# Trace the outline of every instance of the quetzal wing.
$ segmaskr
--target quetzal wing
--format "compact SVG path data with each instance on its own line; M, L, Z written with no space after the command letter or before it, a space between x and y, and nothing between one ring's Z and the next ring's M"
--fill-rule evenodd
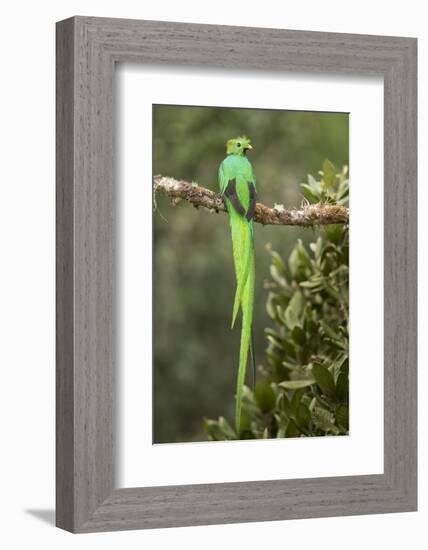
M254 216L256 204L256 198L257 198L255 185L252 181L248 181L249 199L249 204L246 215L245 217L249 222Z
M234 178L229 180L224 192L224 194L229 200L239 215L245 216L245 210L239 199L236 188L236 178Z

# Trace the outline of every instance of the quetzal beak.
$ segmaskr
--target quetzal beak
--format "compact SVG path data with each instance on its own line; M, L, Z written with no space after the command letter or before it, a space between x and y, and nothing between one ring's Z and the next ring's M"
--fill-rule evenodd
M248 144L245 148L245 150L251 150L253 149L252 145Z

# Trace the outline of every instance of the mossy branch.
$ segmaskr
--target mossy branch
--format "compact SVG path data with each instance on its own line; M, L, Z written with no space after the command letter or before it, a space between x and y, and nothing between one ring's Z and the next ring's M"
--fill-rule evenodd
M307 204L299 209L287 209L280 205L270 208L261 203L257 203L253 220L263 225L283 225L306 226L333 224L349 224L349 208L339 205L326 203ZM153 179L154 192L161 192L171 198L174 204L184 199L197 207L203 207L213 212L227 212L221 195L196 184L156 174Z

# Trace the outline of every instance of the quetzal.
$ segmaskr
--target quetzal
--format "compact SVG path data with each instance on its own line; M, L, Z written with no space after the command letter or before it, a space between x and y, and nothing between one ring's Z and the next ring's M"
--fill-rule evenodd
M219 166L219 185L229 216L232 240L234 264L237 284L233 307L232 324L233 328L240 306L242 311L242 322L236 396L235 426L239 437L240 432L243 386L244 386L248 353L250 346L253 362L253 380L255 380L255 364L252 331L255 273L253 223L253 219L256 203L256 181L251 164L246 156L247 151L252 149L249 139L243 136L226 141L226 157Z

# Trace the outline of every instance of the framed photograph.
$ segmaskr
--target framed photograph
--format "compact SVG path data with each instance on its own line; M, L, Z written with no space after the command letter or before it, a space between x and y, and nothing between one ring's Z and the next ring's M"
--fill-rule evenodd
M75 17L57 23L57 526L75 533L392 512L417 510L416 235L416 39L84 17Z

